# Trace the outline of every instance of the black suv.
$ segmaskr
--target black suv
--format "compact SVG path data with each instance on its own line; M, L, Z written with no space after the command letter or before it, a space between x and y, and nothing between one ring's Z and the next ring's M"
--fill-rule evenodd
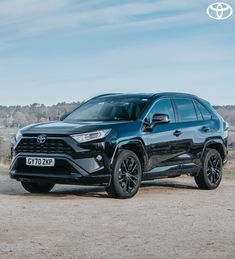
M55 184L84 184L88 185L95 184L104 185L110 197L129 198L135 195L140 187L141 181L167 177L175 177L185 174L193 176L199 188L204 189L214 189L219 186L222 177L223 165L226 161L227 155L228 124L217 113L208 102L193 95L177 93L160 93L158 94L109 94L96 97L86 102L64 118L61 122L40 123L28 126L20 130L15 137L12 163L10 169L10 177L20 181L26 190L33 193L40 193L49 192Z

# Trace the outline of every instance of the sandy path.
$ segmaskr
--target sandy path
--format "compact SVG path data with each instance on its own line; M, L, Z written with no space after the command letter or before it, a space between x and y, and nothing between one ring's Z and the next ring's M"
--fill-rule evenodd
M162 180L144 184L137 196L129 200L108 199L102 187L57 186L50 195L37 195L27 194L18 183L9 179L5 174L1 173L0 180L0 258L99 258L216 258L235 258L235 179L224 179L220 188L214 191L203 191L197 189L192 178L188 177L182 177L171 180Z

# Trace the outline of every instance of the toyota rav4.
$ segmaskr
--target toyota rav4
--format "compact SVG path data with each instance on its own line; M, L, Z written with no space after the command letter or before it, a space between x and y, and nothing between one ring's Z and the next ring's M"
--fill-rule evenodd
M222 179L223 165L227 159L227 149L228 125L207 101L193 95L177 93L161 93L157 94L108 94L96 97L89 100L58 122L41 123L31 125L19 130L15 137L13 145L13 155L9 176L21 182L24 188L31 193L47 193L57 184L82 184L89 185L93 184L104 185L109 196L123 198L130 198L136 194L142 181L160 178L177 177L183 174L193 176L198 187L202 189L214 189L218 187Z

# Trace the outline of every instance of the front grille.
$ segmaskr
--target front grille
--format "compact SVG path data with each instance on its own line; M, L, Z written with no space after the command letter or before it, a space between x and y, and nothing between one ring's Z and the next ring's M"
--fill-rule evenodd
M16 149L16 152L17 154L22 152L29 153L39 153L58 154L71 154L75 151L63 140L59 139L47 139L45 143L41 144L40 145L37 141L37 138L23 138L18 145Z

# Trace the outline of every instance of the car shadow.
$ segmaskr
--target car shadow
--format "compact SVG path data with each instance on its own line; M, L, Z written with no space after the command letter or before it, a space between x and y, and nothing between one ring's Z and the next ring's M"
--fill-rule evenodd
M141 187L142 188L153 187L157 186L155 187L166 187L170 188L185 189L198 189L198 187L191 185L186 184L182 184L178 182L170 181L161 181L163 180L159 181L155 180L156 181L150 181L142 182Z
M20 187L7 189L5 188L2 190L0 190L0 195L20 196L29 197L33 197L56 198L56 197L60 198L64 198L74 196L89 197L104 198L108 198L108 196L105 191L104 187L98 187L88 186L84 188L82 185L82 187L78 186L77 187L71 186L67 187L69 188L60 187L57 187L56 188L51 190L51 192L47 193L41 193L43 194L37 193L29 193L22 188Z
M73 187L65 190L57 189L47 194L49 196L66 196L70 195L86 197L104 198L108 198L108 196L105 191L105 188L101 186L85 186L87 187L82 186L82 187L78 188L80 187L75 188Z
M105 187L101 186L67 186L65 187L61 185L54 188L50 193L44 194L36 194L28 193L20 186L13 184L8 188L0 189L0 195L21 196L27 197L31 197L60 198L71 198L71 196L87 197L102 198L109 198L109 197L105 191ZM146 189L150 187L176 188L177 189L198 189L197 187L192 185L182 184L178 182L172 181L158 181L154 180L156 181L150 181L142 182L140 191L142 189Z

